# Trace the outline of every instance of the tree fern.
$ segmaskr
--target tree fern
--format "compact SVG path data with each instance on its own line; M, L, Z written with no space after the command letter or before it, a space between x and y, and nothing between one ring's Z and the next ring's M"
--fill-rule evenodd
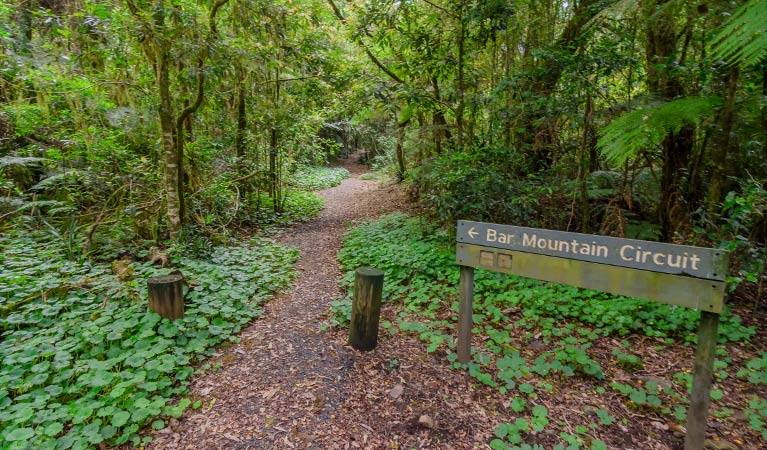
M710 58L715 61L722 60L729 64L741 63L748 65L758 62L767 52L767 0L750 0L736 10L720 31L712 40L710 44Z
M664 138L671 133L679 131L683 126L691 124L696 125L706 118L713 116L715 109L721 102L718 97L688 97L653 105L627 113L616 119L603 129L597 145L604 157L612 164L619 166L629 159L637 156L641 151L660 145Z

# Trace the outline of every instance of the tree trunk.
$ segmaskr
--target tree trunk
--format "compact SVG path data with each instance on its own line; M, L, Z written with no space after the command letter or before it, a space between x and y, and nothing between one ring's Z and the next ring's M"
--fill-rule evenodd
M280 202L278 197L279 191L278 193L277 164L277 157L278 135L276 126L272 126L270 133L269 165L270 195L273 201L274 212L279 212L279 206Z
M406 169L404 151L403 145L405 129L409 122L409 118L405 120L397 123L397 130L396 155L398 167L398 180L403 181L406 174Z
M682 221L687 217L686 205L681 190L681 182L686 174L693 141L693 127L684 127L678 132L669 134L662 142L663 168L661 180L661 195L659 213L661 229L661 239L665 242L670 242Z
M245 169L246 165L245 157L246 153L245 139L245 135L248 123L247 124L246 103L247 99L243 72L238 70L236 109L237 107L237 125L235 137L235 153L237 157L237 170L241 177L246 173ZM239 187L241 196L246 199L250 199L251 185L248 180L241 180Z
M589 159L590 149L588 148L591 141L591 131L593 115L593 110L591 93L587 91L584 119L584 126L582 139L579 154L579 168L578 177L579 183L580 205L581 222L580 231L584 233L590 233L590 208L587 185L587 178L589 174Z
M185 189L184 176L185 175L184 168L185 127L188 129L190 140L192 139L192 116L201 105L204 97L204 89L205 79L203 70L204 66L204 59L201 55L198 59L196 79L197 78L196 96L193 103L185 102L185 106L176 120L176 153L178 169L178 180L179 208L181 220L185 218L185 203L184 193ZM194 158L190 155L189 159L191 171L190 176L190 180L194 179L195 173Z
M763 98L767 98L767 60L766 58L762 64L762 88L761 92ZM767 102L764 102L761 111L761 124L763 133L767 134Z
M33 1L29 0L20 0L18 7L18 33L14 41L19 45L16 48L16 52L22 55L26 55L30 53L30 43L32 39L32 17Z
M507 149L511 149L513 142L512 122L511 117L512 97L511 90L508 86L504 91L506 109L504 112L504 147ZM508 28L505 32L504 68L504 82L509 84L511 77L511 66L512 54L510 37L511 33Z
M425 158L424 149L426 140L424 138L428 131L428 124L422 111L417 111L418 135L418 141L416 158L415 162L415 166L420 166Z
M676 32L676 14L668 0L648 0L644 5L644 11L646 42L646 58L649 93L654 97L667 101L672 100L684 94L678 75L666 69L675 67L678 36ZM661 239L666 242L670 242L681 221L688 216L681 188L681 182L686 173L692 149L694 129L687 125L678 132L669 134L662 142L662 160L664 165L661 180L661 194L659 212L659 218L661 229Z
M180 198L178 189L179 183L179 167L176 146L174 140L175 127L173 110L170 98L169 63L167 44L160 42L156 42L156 59L158 66L158 76L157 81L160 100L159 113L164 167L168 223L171 241L176 239L182 223Z
M243 75L238 76L237 93L237 126L235 138L235 153L239 160L245 156L245 132L247 127L246 102L245 83L244 85Z
M731 145L730 136L732 132L736 94L739 72L737 64L730 69L724 81L727 92L724 105L720 115L720 126L713 140L713 146L711 152L711 167L710 180L706 206L709 217L717 217L719 212L719 204L726 189L727 159Z
M448 125L441 107L439 104L433 113L434 138L436 154L441 154L443 149L442 146L443 139L450 139L450 134L447 128ZM431 79L432 86L434 90L434 96L438 104L441 102L441 96L438 79L435 75Z
M465 49L464 40L465 36L463 12L463 2L461 2L458 13L458 20L459 20L457 44L458 48L457 86L458 104L456 108L456 147L459 152L463 151L464 147L464 120L463 120L465 104L464 92L465 88L464 77L464 55Z
M272 123L270 132L269 165L270 195L273 201L274 212L280 212L280 194L278 186L277 166L278 144L278 131L276 123ZM275 74L275 91L274 93L273 102L275 109L279 108L280 96L280 81L279 83L280 73L279 68L277 68Z
M177 177L177 182L178 184L177 189L179 200L179 215L182 221L185 216L185 187L184 176L185 176L184 161L185 134L183 122L180 126L177 122L175 137L176 151Z

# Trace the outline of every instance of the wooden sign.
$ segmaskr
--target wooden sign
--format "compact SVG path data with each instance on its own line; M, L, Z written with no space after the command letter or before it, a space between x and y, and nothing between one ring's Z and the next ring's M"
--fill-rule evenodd
M691 399L688 417L685 450L702 450L704 445L718 324L724 297L728 252L722 250L531 228L469 221L457 221L457 262L461 266L460 283L461 302L459 308L457 350L459 363L470 362L474 268L484 269L616 294L664 302L701 311Z
M457 247L457 261L459 265L517 275L620 295L647 299L721 314L723 303L724 282L621 267L523 252L459 243Z
M457 227L457 241L461 243L537 254L622 267L721 281L725 279L727 267L727 252L715 249L593 235L479 222L459 221Z

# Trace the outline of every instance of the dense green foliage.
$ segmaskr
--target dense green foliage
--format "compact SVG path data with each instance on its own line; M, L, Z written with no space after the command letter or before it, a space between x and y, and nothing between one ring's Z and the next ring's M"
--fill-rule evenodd
M475 271L474 332L479 334L482 347L476 348L471 363L464 367L480 383L491 386L508 395L511 409L529 416L516 424L499 423L493 448L530 448L521 445L529 431L555 426L560 435L562 448L605 448L610 436L610 424L615 420L604 410L598 422L577 424L584 431L564 432L561 424L550 423L547 414L535 400L558 391L556 385L570 377L582 377L596 394L617 393L627 409L648 409L672 422L683 422L687 401L687 390L691 380L689 372L679 369L668 384L646 383L629 375L643 366L643 356L627 349L631 343L650 337L659 353L667 347L695 342L698 312L662 303L614 296L587 290L484 271ZM393 214L349 230L339 257L345 270L344 282L349 289L353 281L353 269L367 264L385 271L384 300L397 305L398 319L396 323L383 323L384 328L417 334L430 352L445 352L449 360L456 361L453 336L458 310L458 271L453 244L445 233L428 222L401 214ZM717 380L726 379L732 359L726 351L728 343L746 343L754 334L754 328L743 326L739 317L725 310L719 331L720 346L715 374ZM767 370L763 356L734 369L740 379L751 385L763 384ZM749 407L741 408L751 418L753 431L762 433L765 416L757 406L766 400L754 394ZM350 313L350 296L333 304L336 325L348 322ZM605 342L622 342L621 347L613 348L608 366L591 351ZM721 389L712 392L716 410L726 417L732 417L735 405L723 402Z
M0 287L0 362L0 448L88 448L102 442L139 444L138 428L151 423L153 429L164 428L166 417L179 417L191 402L183 397L195 363L210 355L214 346L226 341L236 341L241 327L259 314L261 304L277 290L285 287L292 277L291 265L298 253L264 239L253 239L236 247L213 247L207 259L180 258L177 262L189 285L184 319L170 322L147 310L145 295L146 278L169 270L138 262L118 261L120 277L113 275L108 265L74 262L68 259L64 243L35 233L26 235L0 235L1 258Z
M645 150L659 147L668 134L679 133L685 125L699 125L701 121L707 118L713 118L717 106L721 106L721 100L715 97L688 97L657 105L648 105L645 109L641 107L616 119L603 129L600 143L602 152L606 160L615 166L619 167L636 158Z
M724 60L731 64L740 63L748 65L759 63L761 58L767 53L767 36L764 32L764 23L767 19L767 5L763 2L749 0L735 10L724 26L712 40L712 52L711 59Z
M287 191L281 200L278 214L274 212L274 200L270 197L266 195L262 195L254 202L261 207L254 214L258 223L264 225L285 226L308 220L317 216L320 212L324 205L324 200L316 194L312 192L300 191Z
M351 88L359 68L358 60L346 57L345 43L333 36L333 15L321 0L266 2L258 0L231 0L218 2L106 0L66 1L25 0L0 6L0 226L17 226L19 222L45 229L50 225L63 235L75 221L73 244L83 253L98 252L101 241L112 240L125 247L146 241L165 246L180 237L200 236L218 243L243 226L292 222L278 217L290 203L307 196L293 190L311 190L339 182L344 172L310 168L353 150L350 126L338 126L358 92ZM120 234L110 233L105 225L119 223Z
M570 218L569 211L561 209L562 202L566 202L573 186L569 184L558 186L552 184L550 179L539 176L531 176L523 180L512 177L514 162L506 160L506 151L498 148L468 149L461 153L447 153L438 156L418 174L422 183L418 186L421 198L429 203L429 210L451 228L456 220L469 218L480 221L527 225L549 228L566 228Z

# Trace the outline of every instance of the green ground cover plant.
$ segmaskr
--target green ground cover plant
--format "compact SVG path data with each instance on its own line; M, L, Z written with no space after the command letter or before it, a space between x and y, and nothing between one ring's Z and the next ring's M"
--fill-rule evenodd
M738 371L737 375L740 377L747 377L749 381L754 384L767 384L767 351L758 358L748 361L742 370Z
M319 196L313 192L301 191L290 191L284 196L281 211L276 213L273 201L267 194L260 194L251 201L259 206L253 214L255 217L255 222L263 226L270 226L285 227L295 223L307 221L319 215L324 205L324 200Z
M381 171L372 171L374 172L369 172L361 175L359 178L362 180L386 180L390 178L391 177L387 174Z
M349 178L350 174L347 169L338 167L312 166L300 166L290 177L288 183L296 189L311 191L326 189L331 187L338 186L344 179Z
M189 284L184 319L171 322L147 310L146 278L171 270L139 262L128 262L118 278L108 265L72 261L66 258L65 244L40 233L0 235L0 332L0 447L11 449L77 449L92 448L102 443L140 445L152 437L141 438L137 431L143 426L162 429L169 417L179 417L191 403L184 395L195 364L212 353L214 347L225 342L235 342L241 328L259 314L261 305L274 291L287 285L293 276L292 264L297 258L297 252L263 238L253 238L235 247L215 246L207 259L178 258L175 262Z
M455 247L447 233L423 219L396 213L352 228L347 234L339 258L345 271L343 282L351 290L355 268L366 264L385 271L384 302L396 302L397 320L385 327L390 332L414 333L425 343L427 351L444 355L456 369L464 369L481 384L492 387L509 396L509 408L521 418L513 423L500 422L492 447L502 449L539 448L528 444L535 442L533 421L542 417L542 400L564 388L557 384L570 380L584 384L597 395L618 400L625 417L638 412L663 418L670 423L684 424L691 378L690 372L679 372L669 380L645 379L640 375L648 361L639 351L627 349L637 341L654 341L656 351L695 345L698 312L666 304L613 295L480 270L475 271L474 332L484 344L474 349L473 360L467 365L458 364L453 335L457 321L459 272L455 259ZM602 449L609 440L609 430L619 415L613 410L600 409L592 420L584 420L573 433L560 426L550 416L544 425L538 419L536 427L554 428L560 437L556 449ZM726 309L721 318L718 359L715 374L716 382L729 380L727 344L745 344L755 332L755 328L743 326L739 317ZM734 420L732 411L744 411L751 419L751 430L761 433L764 428L763 399L757 395L751 402L728 403L716 385L712 392L712 411L716 409L724 420ZM749 362L737 373L740 379L752 386L762 383L766 365L762 356ZM334 324L341 326L349 321L351 294L333 303Z

